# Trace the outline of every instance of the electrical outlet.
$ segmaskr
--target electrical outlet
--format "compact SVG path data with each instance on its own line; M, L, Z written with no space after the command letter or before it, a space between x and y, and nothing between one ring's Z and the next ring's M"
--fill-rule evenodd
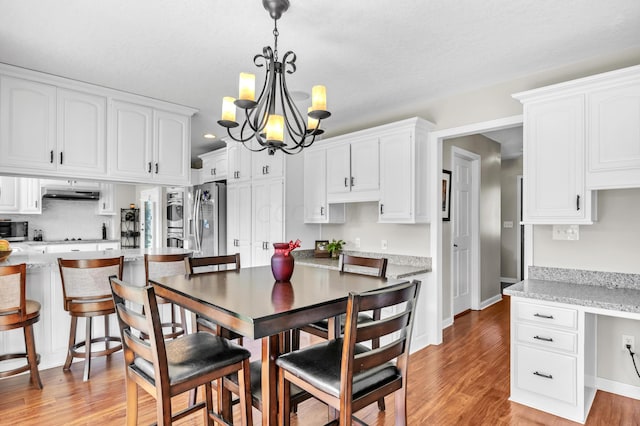
M355 238L355 248L360 248L361 244L360 238Z
M381 240L381 248L382 250L386 250L387 248L387 240L383 240L385 239Z
M635 352L635 340L634 336L624 335L622 335L622 347L626 352L626 346L629 345L631 346L631 350Z

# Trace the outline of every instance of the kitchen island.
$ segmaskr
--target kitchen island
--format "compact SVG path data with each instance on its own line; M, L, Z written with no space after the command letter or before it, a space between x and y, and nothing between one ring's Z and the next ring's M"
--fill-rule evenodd
M597 330L598 318L604 316L640 320L640 275L552 268L529 267L529 279L505 288L504 293L511 296L511 393L510 400L582 423L586 421L592 403L598 388L619 394L609 384L599 379L596 365L597 355ZM640 399L640 389L635 390L628 385L616 388L629 389L624 395Z
M74 259L105 258L124 256L123 280L141 286L145 283L144 254L168 254L192 252L188 250L174 248L163 249L135 249L88 251L57 253L38 253L26 251L15 251L5 260L0 262L0 266L25 263L27 267L26 285L27 289L27 298L38 301L41 305L40 321L33 326L37 352L41 355L40 370L63 365L65 360L70 326L70 317L63 307L63 296L61 279L57 262L57 258ZM24 339L20 329L0 333L0 353L20 352L24 346ZM104 325L102 317L93 320L94 337L104 336ZM109 322L110 330L115 331L119 329L116 316L111 314ZM77 335L84 336L85 321L79 321ZM9 367L13 361L7 361ZM169 309L168 305L161 308Z

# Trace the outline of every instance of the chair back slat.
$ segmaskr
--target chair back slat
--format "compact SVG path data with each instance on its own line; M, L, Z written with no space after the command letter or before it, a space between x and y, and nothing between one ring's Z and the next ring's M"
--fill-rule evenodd
M395 341L381 348L375 349L371 351L360 354L354 356L353 373L354 374L367 370L395 359L402 355L405 350L406 340L404 338Z
M26 306L26 264L17 264L19 265L3 266L0 267L0 315L5 316L4 322L18 322L22 321L25 314ZM7 317L11 314L11 318Z
M190 257L185 259L188 274L191 274L200 272L194 268L207 268L201 272L206 272L228 270L232 270L239 271L241 266L240 263L240 253L231 255L214 256L194 258L196 257ZM217 269L213 268L217 266Z
M381 277L386 277L386 272L388 260L387 258L372 258L348 255L343 253L339 258L339 270L343 272L345 271L345 266L355 266L367 268L372 268L374 271L376 276ZM351 272L358 273L357 271L349 271Z
M402 331L408 324L410 317L410 312L402 312L402 313L377 321L365 323L358 327L358 332L356 338L356 343L369 341L377 337L386 336L395 332Z
M150 362L153 362L154 358L151 346L148 341L140 339L140 338L132 333L131 330L127 330L123 336L124 338L124 342L131 351L137 356L141 357Z

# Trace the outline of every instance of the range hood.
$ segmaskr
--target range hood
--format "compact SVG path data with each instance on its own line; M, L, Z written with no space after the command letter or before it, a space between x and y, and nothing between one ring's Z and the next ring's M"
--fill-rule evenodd
M43 194L43 198L65 200L99 200L100 195L99 191L68 189L64 189L44 188Z

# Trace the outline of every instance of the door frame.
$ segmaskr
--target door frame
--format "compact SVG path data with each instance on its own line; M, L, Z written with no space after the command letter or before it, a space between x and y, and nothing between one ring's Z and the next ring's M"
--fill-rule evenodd
M422 287L428 301L426 305L427 313L427 331L429 344L442 344L442 333L444 321L442 317L443 307L443 272L442 256L443 252L442 241L442 223L441 184L441 176L443 167L442 152L443 140L447 138L465 136L494 130L498 130L523 125L523 114L512 116L429 132L428 157L426 166L428 171L428 178L429 214L431 221L429 236L429 247L432 259L432 269ZM527 252L531 253L532 238L525 237L525 266L528 259Z
M516 203L517 201L516 212L517 223L516 242L516 251L517 273L515 277L517 281L524 279L522 272L522 243L523 243L521 235L522 233L522 221L523 183L523 175L517 175L516 180L517 196Z
M455 146L453 146L451 152L451 162L450 167L453 172L454 159L457 157L471 162L472 182L471 205L471 242L470 247L471 253L470 276L470 308L473 310L479 310L481 306L480 295L481 269L480 271L480 256L479 217L480 213L479 204L481 177L480 170L481 156L477 154ZM453 243L450 248L450 277L454 277L453 247ZM451 227L451 242L453 239L455 223L453 214L450 229ZM454 299L452 290L450 300L450 310L453 316ZM452 190L455 180L456 179L452 179ZM457 207L452 203L452 210ZM453 289L453 280L450 284ZM452 201L456 198L452 197Z

